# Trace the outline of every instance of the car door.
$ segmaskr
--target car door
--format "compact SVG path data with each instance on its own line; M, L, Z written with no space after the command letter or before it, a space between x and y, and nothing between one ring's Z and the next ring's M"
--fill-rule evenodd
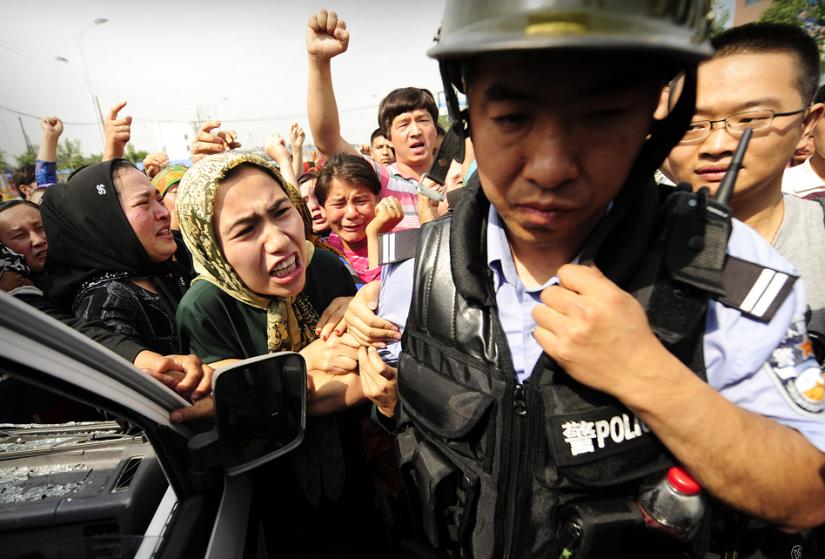
M48 424L0 425L0 548L12 558L39 551L38 557L64 557L70 548L74 557L243 557L245 548L250 506L250 483L244 474L227 479L220 471L194 472L189 467L187 444L203 425L171 424L168 412L187 404L180 396L113 353L57 321L6 294L0 292L0 394L7 399L18 397L16 404L38 406L39 396L100 415L95 421ZM32 481L34 468L49 480L41 498L28 499L14 477L28 476L26 482ZM15 442L11 460L4 460L3 440ZM80 472L82 481L68 481L68 474ZM97 516L108 515L116 520L101 524ZM138 510L142 511L142 523L131 522ZM101 526L117 527L100 536ZM15 464L3 477L3 464ZM83 494L66 490L79 485ZM78 464L88 469L69 470Z

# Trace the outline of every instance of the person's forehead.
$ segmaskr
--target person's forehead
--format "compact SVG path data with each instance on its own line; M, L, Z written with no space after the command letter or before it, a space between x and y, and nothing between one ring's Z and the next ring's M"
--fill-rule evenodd
M431 116L429 112L423 108L418 108L410 111L405 112L398 115L393 119L393 124L400 120L420 117L421 116Z
M697 112L702 114L742 110L758 106L773 108L779 108L790 103L795 105L803 102L798 83L798 67L793 54L782 52L732 54L715 58L703 63L699 67L697 77Z
M42 221L40 211L24 203L25 204L19 204L0 212L0 226L4 229L10 229L18 227L41 223Z
M355 182L339 179L335 177L331 180L327 198L340 197L346 197L346 198L365 193L372 194L368 186Z
M268 192L273 197L277 198L286 196L283 190L274 178L264 170L259 168L244 166L227 180L222 181L219 191L233 190L241 195L240 191L261 190Z
M136 169L130 167L122 170L118 171L116 177L119 183L119 194L127 196L141 194L148 189L156 190L146 175Z
M302 196L306 196L314 192L315 185L317 179L311 178L300 184L300 191Z

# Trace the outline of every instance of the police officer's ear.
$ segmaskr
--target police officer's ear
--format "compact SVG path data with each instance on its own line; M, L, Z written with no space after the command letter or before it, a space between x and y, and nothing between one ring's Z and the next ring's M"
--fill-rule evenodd
M653 115L656 120L662 120L669 114L670 108L669 100L670 98L670 84L666 84L662 89L658 105Z

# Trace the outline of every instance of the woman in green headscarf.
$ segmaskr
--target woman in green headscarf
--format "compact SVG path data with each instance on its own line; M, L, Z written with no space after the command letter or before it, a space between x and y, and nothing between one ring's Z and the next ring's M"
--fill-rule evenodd
M357 372L359 344L347 334L316 340L316 328L320 314L336 298L355 294L351 276L336 255L311 243L311 225L298 191L284 181L277 169L257 155L226 151L200 160L186 174L180 183L176 205L183 237L193 257L198 275L177 309L177 323L182 346L214 366L268 352L296 351L305 357L311 389L305 441L295 451L256 470L256 491L273 543L291 549L306 549L309 556L321 556L346 550L371 555L370 546L384 541L373 505L372 481L365 463L359 423L369 413L369 406L357 405L366 401ZM324 524L324 538L317 538L319 522Z

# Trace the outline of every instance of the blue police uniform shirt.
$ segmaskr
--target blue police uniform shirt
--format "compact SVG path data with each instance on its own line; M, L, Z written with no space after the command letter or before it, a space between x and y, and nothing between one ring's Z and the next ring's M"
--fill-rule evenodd
M806 309L804 287L800 278L769 323L757 321L712 299L709 305L703 345L708 383L732 403L797 430L819 449L825 452L825 382L807 339L804 316ZM495 208L491 205L488 219L487 242L488 265L492 272L500 322L506 334L518 380L522 382L529 376L543 350L531 335L536 326L531 314L532 308L539 303L542 289L559 282L555 276L539 288L527 289L518 278L506 234ZM378 314L403 328L406 323L413 288L414 260L409 260L383 267ZM754 231L735 219L726 253L781 272L799 276L798 272ZM396 341L380 352L387 361L396 361L402 347Z

